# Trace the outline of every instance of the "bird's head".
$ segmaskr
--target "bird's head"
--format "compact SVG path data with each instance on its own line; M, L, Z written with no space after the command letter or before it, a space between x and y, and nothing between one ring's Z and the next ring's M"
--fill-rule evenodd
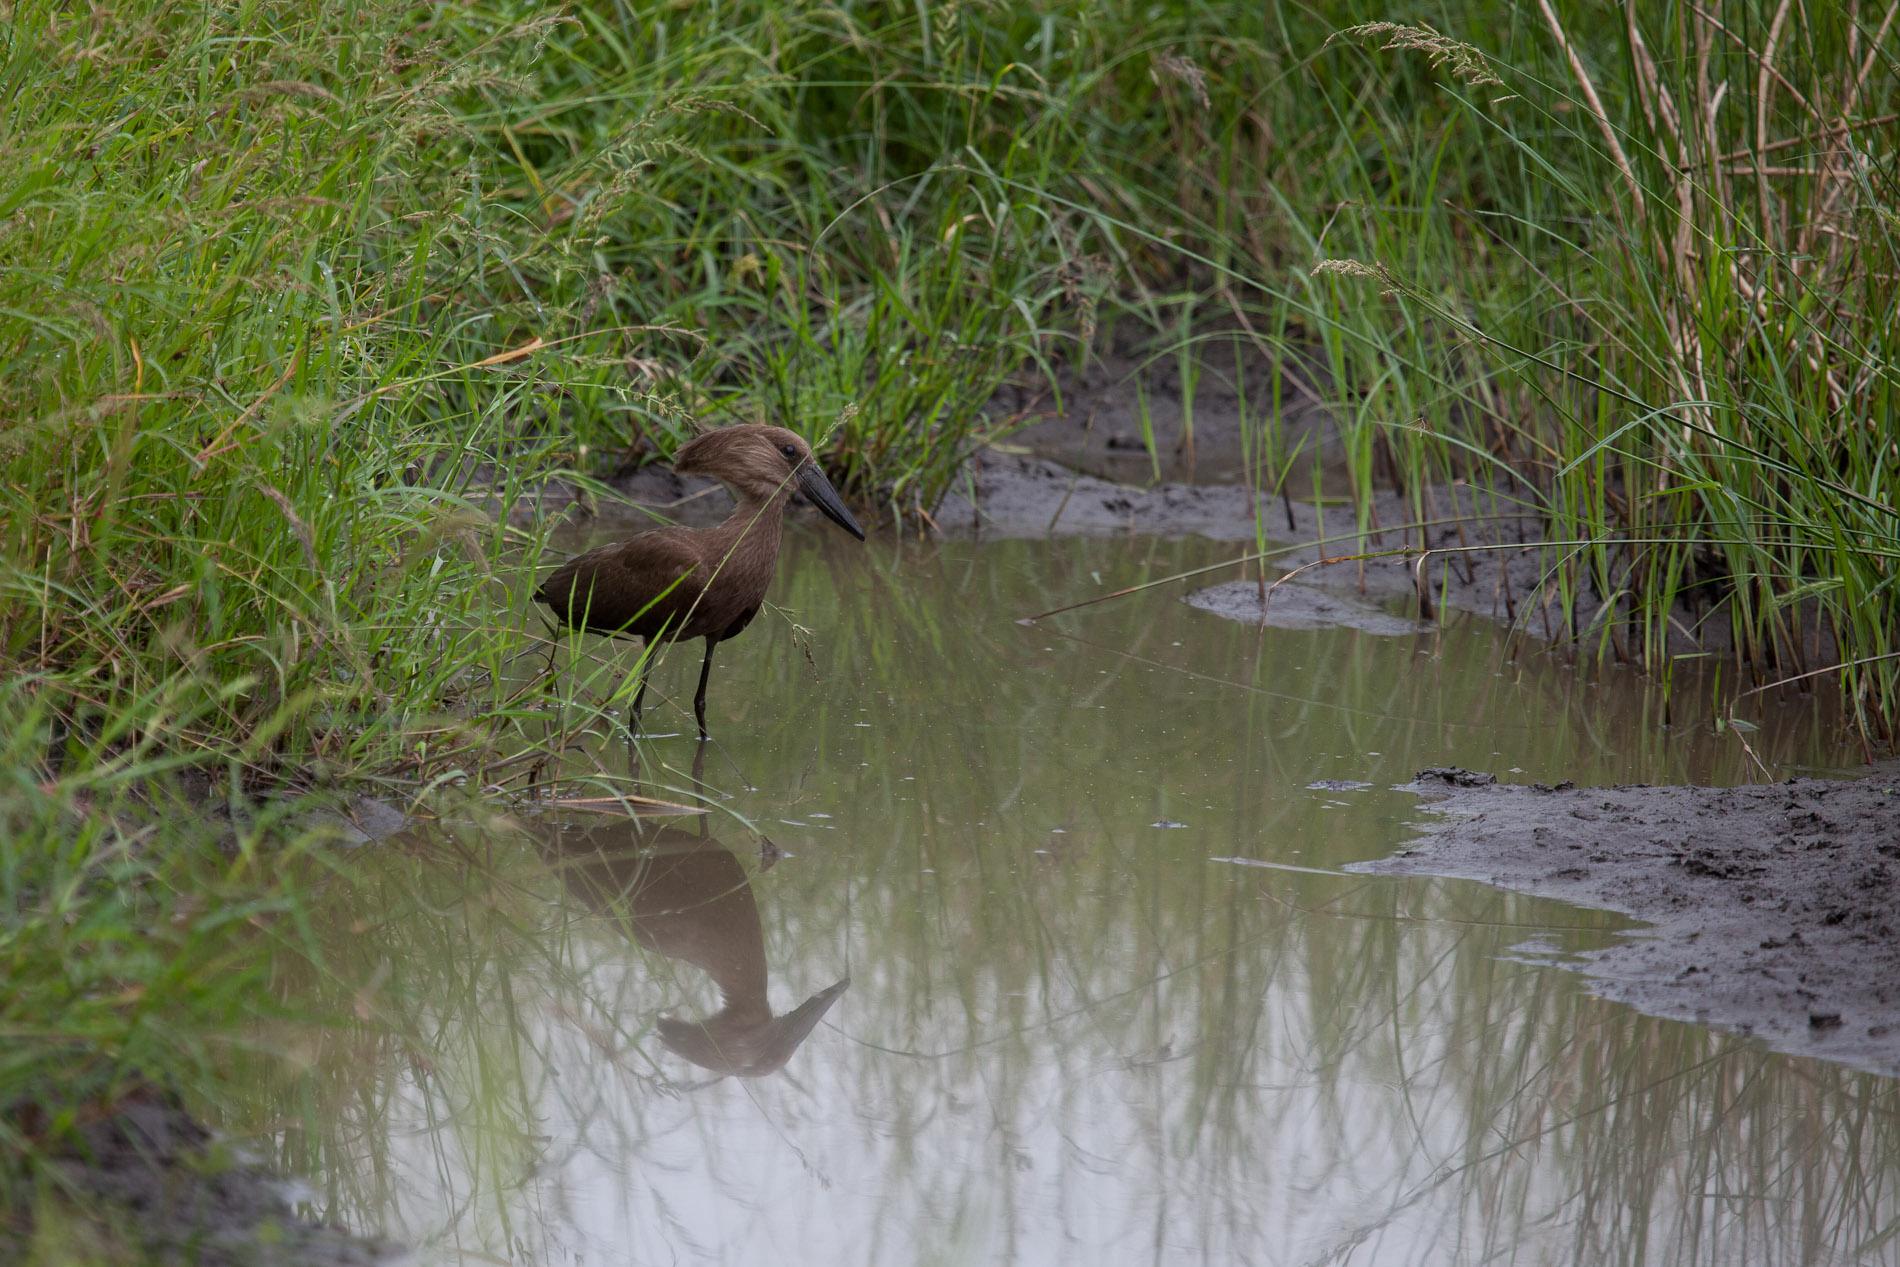
M720 481L741 501L763 502L786 496L795 488L832 521L861 541L864 532L844 505L815 460L805 439L788 429L755 424L741 424L713 430L688 442L677 451L674 464L676 472L706 475Z

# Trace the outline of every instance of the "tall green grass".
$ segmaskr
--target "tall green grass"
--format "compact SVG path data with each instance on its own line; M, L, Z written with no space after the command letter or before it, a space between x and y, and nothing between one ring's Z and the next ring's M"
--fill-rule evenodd
M1155 159L1171 179L1143 180L1124 167L1121 228L1154 252L1191 247L1210 288L1234 291L1255 343L1319 349L1340 435L1338 455L1358 494L1395 474L1428 519L1424 487L1435 479L1525 480L1554 540L1584 540L1553 577L1568 616L1587 584L1613 613L1590 631L1590 652L1664 671L1672 626L1734 646L1741 686L1806 674L1836 660L1862 734L1891 741L1900 681L1900 612L1893 585L1900 479L1896 393L1893 127L1900 42L1891 11L1734 3L1666 15L1632 7L1615 23L1566 6L1523 5L1505 25L1472 6L1418 13L1329 9L1334 32L1281 13L1213 28L1204 10L1153 30L1204 101L1192 125L1171 121L1181 145Z
M596 4L550 35L534 94L478 121L517 161L517 222L556 202L604 230L589 249L622 318L694 328L705 342L649 341L651 372L676 374L673 400L718 416L774 419L816 433L853 404L836 456L851 484L927 508L962 455L998 421L979 413L1001 375L1085 356L1105 302L1188 344L1217 316L1257 351L1319 363L1354 492L1397 481L1420 502L1438 479L1526 482L1555 540L1584 540L1552 578L1568 612L1586 585L1612 606L1587 649L1663 672L1671 622L1734 645L1744 687L1838 660L1863 734L1890 738L1900 687L1891 574L1895 540L1892 151L1897 32L1886 11L1739 1L1676 16L1525 4L1503 23L1484 5L1237 7L1208 3L905 7L705 5L688 15ZM641 179L607 184L602 163L632 102L650 116L687 101L654 85L694 82L691 158L640 149ZM679 435L677 416L614 417L578 409L573 424L597 452L665 448Z
M0 1205L9 1224L39 1181L27 1160L141 1085L211 1095L257 1016L284 1014L262 944L296 939L302 896L285 865L325 835L261 792L309 790L372 771L417 788L469 765L489 741L500 668L522 645L499 576L534 541L491 513L558 458L559 355L484 364L515 329L458 296L508 265L480 240L481 200L451 156L467 144L455 103L508 78L517 32L432 34L405 5L148 4L84 10L53 4L11 5L0 34L0 402L0 1040Z
M1439 166L1470 159L1418 153L1406 200L1366 198L1359 236L1329 253L1372 265L1389 304L1354 286L1345 301L1405 322L1394 350L1402 364L1434 354L1447 369L1418 411L1430 444L1483 451L1532 481L1556 538L1589 540L1559 578L1568 599L1586 581L1615 611L1595 632L1599 651L1661 670L1672 626L1720 627L1754 681L1801 676L1837 657L1861 733L1892 742L1900 675L1894 565L1900 542L1900 404L1893 277L1900 258L1892 139L1900 60L1892 12L1737 3L1663 15L1632 7L1616 25L1592 33L1586 15L1527 9L1517 38L1446 78L1461 135L1485 141L1501 178L1483 201L1440 197ZM1417 29L1356 32L1381 57L1435 56L1445 45ZM1418 135L1380 126L1386 144ZM1701 608L1685 619L1682 599L1694 593Z
M492 646L493 572L512 531L485 511L550 457L545 425L552 386L534 366L480 365L487 344L437 311L442 287L479 284L484 260L450 206L455 179L413 168L451 122L449 102L481 77L468 57L398 74L413 35L399 6L324 9L155 5L84 18L57 5L15 14L4 70L15 105L0 146L7 231L0 279L7 423L0 430L0 653L13 676L77 735L118 730L215 763L232 757L258 782L274 786L403 759L428 735L440 747L462 724L441 710ZM507 457L495 488L472 487L473 464Z
M1555 576L1568 602L1586 582L1621 615L1595 631L1599 650L1660 669L1679 598L1712 599L1754 680L1806 671L1834 652L1866 733L1885 735L1900 699L1892 585L1895 422L1890 145L1896 31L1879 16L1737 2L1654 29L1528 5L1501 25L1478 7L1282 9L1075 3L909 10L869 4L525 5L192 6L141 1L81 16L55 5L16 5L3 71L16 106L0 135L0 392L4 392L0 653L78 716L106 716L165 681L248 682L185 745L263 738L256 769L357 768L478 743L444 734L477 716L468 671L510 623L491 575L522 538L488 514L553 470L601 476L671 449L697 421L765 420L832 437L827 459L846 486L927 513L974 447L1008 421L984 408L1002 378L1085 357L1105 302L1179 333L1233 317L1254 349L1319 365L1355 490L1395 477L1417 499L1434 479L1522 477L1561 540L1589 540Z

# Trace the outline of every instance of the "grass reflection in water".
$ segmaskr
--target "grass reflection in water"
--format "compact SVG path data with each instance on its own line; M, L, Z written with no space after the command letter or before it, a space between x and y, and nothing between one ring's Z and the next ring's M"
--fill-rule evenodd
M888 548L866 567L801 536L787 544L785 603L824 635L804 656L779 618L732 658L706 781L728 794L702 842L698 825L561 829L557 814L489 809L356 855L328 880L314 935L356 991L342 1000L364 1023L299 1031L304 1074L260 1085L255 1111L292 1161L324 1176L332 1215L389 1229L441 1254L599 1261L1049 1262L1190 1257L1243 1262L1815 1262L1875 1253L1893 1225L1897 1104L1892 1083L1593 1000L1580 980L1511 950L1533 940L1578 949L1615 933L1619 920L1458 883L1380 880L1336 871L1401 844L1417 805L1387 788L1424 763L1521 770L1518 779L1739 780L1745 758L1701 726L1662 731L1656 693L1614 674L1588 679L1532 656L1510 664L1482 626L1415 639L1243 629L1160 597L1101 606L1040 628L1012 623L1047 593L1084 595L1204 561L1205 544L1127 542ZM1751 739L1780 768L1840 760L1825 731L1792 706ZM648 745L653 782L683 787L690 739ZM571 757L574 776L625 761L604 745ZM699 869L686 891L664 892L666 867ZM720 1061L773 1075L739 1080L708 1075Z

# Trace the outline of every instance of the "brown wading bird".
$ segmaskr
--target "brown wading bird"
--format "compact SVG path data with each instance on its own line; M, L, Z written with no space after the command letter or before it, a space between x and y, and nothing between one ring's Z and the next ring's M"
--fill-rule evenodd
M781 542L784 507L795 488L831 520L861 541L866 535L838 497L801 437L783 428L744 423L712 431L681 446L674 463L675 471L708 475L726 485L738 504L722 525L703 529L665 527L590 550L559 566L534 593L568 627L604 635L640 637L648 646L703 637L707 646L693 705L701 739L706 738L706 691L714 647L742 632L755 616L774 575ZM647 657L632 706L628 728L637 730L651 658Z

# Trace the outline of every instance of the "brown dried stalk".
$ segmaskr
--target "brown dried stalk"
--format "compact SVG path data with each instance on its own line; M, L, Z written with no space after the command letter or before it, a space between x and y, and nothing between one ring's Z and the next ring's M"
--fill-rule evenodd
M1632 166L1617 137L1592 81L1548 0L1538 0L1539 6L1565 55L1593 116L1625 181L1639 219L1645 215L1646 207L1641 188Z

